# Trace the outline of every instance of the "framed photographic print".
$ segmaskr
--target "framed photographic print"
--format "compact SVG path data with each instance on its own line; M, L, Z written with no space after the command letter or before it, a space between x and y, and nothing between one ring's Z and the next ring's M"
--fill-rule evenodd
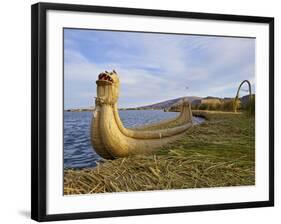
M43 221L167 213L274 206L274 18L143 9L45 3L39 3L32 6L32 213L32 219Z

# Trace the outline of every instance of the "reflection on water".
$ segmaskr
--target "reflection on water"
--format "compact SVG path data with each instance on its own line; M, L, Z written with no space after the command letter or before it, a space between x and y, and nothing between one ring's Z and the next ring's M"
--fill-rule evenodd
M91 112L64 112L64 167L73 168L92 167L96 166L96 162L101 159L95 152L92 148L90 140L90 126L92 114ZM165 112L158 110L123 110L118 112L125 127L134 127L145 124L157 122L161 120L176 117L179 113L171 112ZM195 124L200 123L205 119L194 116L193 121Z

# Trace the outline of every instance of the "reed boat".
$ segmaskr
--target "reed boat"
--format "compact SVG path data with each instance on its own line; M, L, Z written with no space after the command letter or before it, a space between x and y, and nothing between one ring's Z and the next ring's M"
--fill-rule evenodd
M91 124L91 142L94 149L100 156L106 159L112 159L121 157L125 157L136 154L141 154L152 153L159 149L163 146L179 139L184 133L188 129L192 126L192 113L190 103L187 101L183 101L181 107L181 112L176 118L168 119L155 123L138 127L133 129L125 128L120 118L117 105L119 96L120 81L117 73L114 69L112 72L104 72L99 74L97 82L97 96L95 102L95 109L93 113Z

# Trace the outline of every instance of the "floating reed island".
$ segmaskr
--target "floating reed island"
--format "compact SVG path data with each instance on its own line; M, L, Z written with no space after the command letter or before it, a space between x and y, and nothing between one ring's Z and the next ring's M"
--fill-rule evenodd
M113 72L100 73L97 83L97 92L96 105L92 121L91 132L91 138L94 148L99 155L104 158L95 168L69 169L64 169L64 194L83 194L113 192L177 189L255 185L255 118L247 113L211 111L191 111L191 106L188 101L182 103L180 115L175 118L133 129L128 129L124 127L118 114L117 105L119 94L119 79L117 73ZM197 125L192 125L192 116L200 116L206 119L204 123Z
M128 157L111 160L104 159L95 168L75 169L64 169L64 194L82 194L114 192L178 189L215 187L255 185L255 121L254 116L249 116L245 113L240 113L209 111L193 111L193 116L202 116L206 118L205 122L199 125L195 125L190 128L176 141L166 145L159 150L150 155L132 155ZM154 127L147 127L149 131L154 129ZM166 126L172 126L172 122Z

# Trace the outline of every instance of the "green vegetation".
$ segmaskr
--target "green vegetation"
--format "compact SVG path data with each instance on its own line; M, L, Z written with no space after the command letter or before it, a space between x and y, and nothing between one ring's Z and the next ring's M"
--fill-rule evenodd
M255 185L255 123L254 116L248 116L244 113L232 113L211 111L194 111L195 115L206 117L207 121L200 125L194 126L185 133L182 139L161 149L154 155L141 155L113 160L106 160L101 162L96 168L88 169L65 169L64 174L64 194L80 194L110 192L175 189L213 187L232 186L251 185Z

